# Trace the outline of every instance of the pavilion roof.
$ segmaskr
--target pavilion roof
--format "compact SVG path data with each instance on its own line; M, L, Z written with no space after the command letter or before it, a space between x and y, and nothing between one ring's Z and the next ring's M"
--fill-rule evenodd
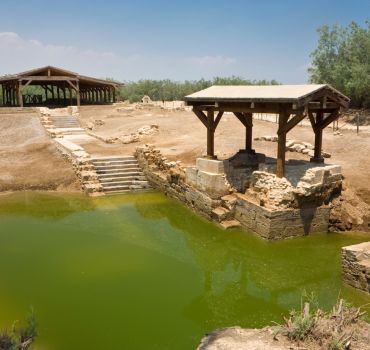
M53 81L53 77L59 81L65 77L65 80L69 79L78 80L82 84L92 85L96 84L101 85L111 85L117 87L123 85L123 84L116 81L112 81L103 79L99 79L87 76L81 75L77 73L71 71L56 67L52 66L46 66L26 71L14 74L0 76L0 83L11 81L17 81L22 79L26 79L32 77L45 77L45 82L49 81ZM40 82L39 78L37 81Z
M259 86L255 85L245 86L219 86L215 85L187 96L184 99L191 104L191 102L257 102L290 103L297 103L311 96L313 97L323 90L330 92L341 100L349 102L350 99L329 85L325 84L307 84L303 85L267 85Z

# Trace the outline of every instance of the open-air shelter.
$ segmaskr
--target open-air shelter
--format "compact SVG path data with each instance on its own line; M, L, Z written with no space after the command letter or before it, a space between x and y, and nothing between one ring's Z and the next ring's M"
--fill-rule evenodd
M253 132L253 113L270 113L278 115L278 131L276 175L283 178L285 171L286 136L289 131L305 118L309 118L315 137L314 157L310 158L312 162L323 162L322 151L322 141L323 129L339 117L341 108L348 108L350 99L329 85L308 84L306 85L280 85L258 86L213 86L185 97L186 104L192 107L195 114L207 129L207 156L215 159L214 146L214 134L224 112L232 112L240 121L245 128L246 134L246 144L245 148L247 152L255 152L252 148Z
M123 84L113 81L99 79L81 75L67 70L51 66L47 66L12 75L7 75L0 77L0 84L2 88L2 106L17 106L21 107L26 106L60 106L90 104L103 104L115 102L117 97L116 91ZM28 86L37 86L41 87L43 93L39 94L24 94L24 89Z

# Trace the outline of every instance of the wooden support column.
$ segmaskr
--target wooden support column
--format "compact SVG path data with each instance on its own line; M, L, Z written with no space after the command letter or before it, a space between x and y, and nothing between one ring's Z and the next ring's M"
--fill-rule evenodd
M280 178L284 177L285 173L285 164L286 142L286 135L287 133L284 129L287 123L289 116L289 114L284 110L279 113L279 130L284 130L280 133L278 133L278 141L277 160L276 175Z
M77 106L80 106L80 92L79 85L79 81L77 81L76 84L76 92L77 102Z
M212 158L212 159L216 158L214 154L214 134L224 112L222 110L218 113L216 118L214 118L214 112L213 110L209 110L207 111L207 115L202 111L194 108L193 111L200 120L205 126L207 129L207 157Z
M63 91L63 99L65 105L66 103L66 87L64 82Z
M18 103L21 108L23 108L23 97L22 92L23 88L22 85L22 81L19 81L18 88Z
M253 114L251 113L238 112L234 112L235 115L239 120L245 127L246 134L245 145L245 149L252 152L253 151L252 147L252 143L253 137L252 139L253 127Z
M322 156L322 141L323 129L321 125L323 121L323 113L319 111L316 115L316 128L314 129L315 135L315 140L314 157L311 158L310 161L316 163L322 163L324 162L324 158Z
M253 128L253 114L251 113L246 116L246 123L247 121L246 130L246 150L248 151L252 151L252 144L253 136L252 138Z
M214 111L209 111L211 110L207 111L207 123L208 121L207 130L207 156L212 159L215 158L214 151L214 132L215 132L213 128L214 118Z
M4 86L5 85L1 84L2 96L2 106L6 105L5 104L5 93Z

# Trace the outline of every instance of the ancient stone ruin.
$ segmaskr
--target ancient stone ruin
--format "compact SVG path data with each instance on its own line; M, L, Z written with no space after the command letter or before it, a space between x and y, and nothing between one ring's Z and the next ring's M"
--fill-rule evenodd
M360 244L344 247L342 249L342 268L344 281L350 285L356 288L364 291L370 294L370 242L365 242Z

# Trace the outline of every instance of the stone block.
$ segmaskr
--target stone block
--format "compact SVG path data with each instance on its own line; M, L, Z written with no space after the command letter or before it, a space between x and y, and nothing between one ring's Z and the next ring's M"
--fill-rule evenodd
M197 185L197 177L198 169L195 167L187 167L185 170L185 181L188 185L196 187Z
M224 163L223 161L208 159L202 158L198 158L196 161L196 167L197 167L199 171L201 171L214 174L224 174Z
M200 171L198 171L197 178L197 183L196 188L201 191L205 192L212 198L218 198L223 196L229 193L229 186L224 175L211 173Z

